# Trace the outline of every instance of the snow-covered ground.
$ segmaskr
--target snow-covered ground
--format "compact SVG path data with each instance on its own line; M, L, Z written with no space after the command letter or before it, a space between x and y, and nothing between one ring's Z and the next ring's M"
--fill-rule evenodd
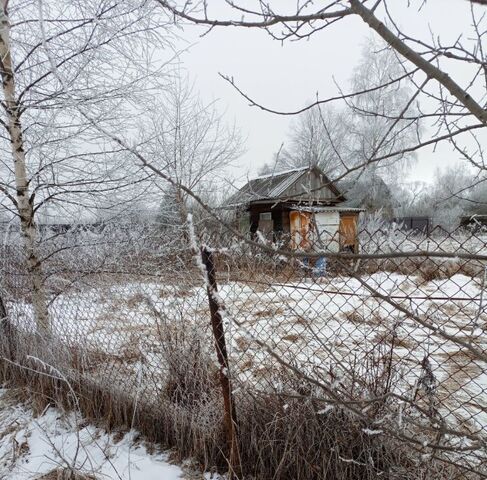
M125 434L108 434L102 430L86 423L76 413L66 414L54 408L50 408L37 417L28 406L18 402L10 390L0 389L0 479L25 480L38 479L57 469L70 468L99 480L175 480L187 478L180 467L169 463L167 453L159 452L149 452L146 445L136 439L137 434L133 431Z
M419 276L379 272L362 278L368 285L400 306L412 312L430 326L422 325L391 304L375 296L354 277L330 277L317 282L307 281L259 282L258 276L240 281L221 281L220 292L225 308L232 373L240 384L276 389L282 387L282 367L251 339L258 338L284 358L312 375L340 374L340 370L350 368L365 376L370 366L371 351L382 356L391 352L397 391L402 395L413 395L425 373L423 361L426 357L432 372L437 406L448 421L469 433L487 434L487 365L462 346L441 336L440 331L469 343L486 352L487 315L481 302L481 280L457 273L449 278L425 281ZM50 306L53 329L66 345L81 347L97 354L85 359L84 370L92 378L108 379L112 387L130 385L134 388L143 387L147 399L155 399L165 384L166 351L161 347L168 324L184 329L209 330L208 301L204 287L185 286L141 280L102 282L97 287L68 292L58 296ZM18 300L7 305L17 324L25 329L34 329L32 311L27 303Z
M483 351L487 351L487 340L484 333L487 327L487 316L480 302L480 285L478 279L456 274L450 278L425 282L416 277L387 273L377 273L364 279L368 285L395 303L411 312L429 326L422 325L388 302L376 297L356 279L347 277L336 278L317 284L304 283L275 285L259 288L238 288L228 285L222 288L222 295L230 309L229 316L241 320L250 334L267 343L277 353L309 374L327 378L327 371L337 375L348 370L367 377L368 370L379 366L371 361L371 357L387 359L391 352L395 378L396 393L411 397L425 373L422 363L426 357L431 368L437 405L444 417L457 427L472 433L487 433L487 365L460 345L441 336L438 332L443 332L468 343ZM247 375L248 380L262 385L279 382L279 364L233 327L233 356Z

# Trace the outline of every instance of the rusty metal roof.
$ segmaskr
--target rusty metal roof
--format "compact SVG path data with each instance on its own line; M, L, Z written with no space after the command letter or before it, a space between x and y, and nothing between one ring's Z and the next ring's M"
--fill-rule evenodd
M292 185L296 182L307 172L317 167L311 167L307 166L289 170L283 171L257 177L248 181L241 189L230 197L226 202L227 206L235 206L244 205L254 201L272 199L277 199Z

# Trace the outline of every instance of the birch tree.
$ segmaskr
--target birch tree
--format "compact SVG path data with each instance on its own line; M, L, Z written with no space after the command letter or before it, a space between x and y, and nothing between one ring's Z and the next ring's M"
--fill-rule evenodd
M401 65L390 48L385 43L371 40L364 47L361 60L354 70L350 80L351 88L356 91L364 91L364 94L346 101L342 108L318 105L301 113L292 124L289 146L283 149L277 160L279 168L292 168L307 165L317 165L333 179L343 178L352 169L354 178L363 176L365 169L368 176L381 176L386 178L401 174L412 162L415 153L400 153L383 162L369 164L367 159L379 155L384 156L397 151L401 152L413 145L420 130L419 118L405 119L397 122L395 118L406 106L411 95L410 87L400 82L375 92L374 85L387 83L389 79L401 76ZM390 134L384 139L382 134L390 128Z
M11 27L7 9L9 0L2 0L0 35L0 64L2 80L2 89L4 97L6 120L3 124L7 131L11 145L11 150L15 183L15 196L4 190L5 194L9 197L17 208L20 220L21 229L25 243L27 264L32 276L33 292L33 303L38 329L44 333L48 331L48 316L46 300L42 285L43 281L41 267L36 249L36 230L32 200L29 193L26 159L20 116L21 112L19 101L16 95L14 71L12 64L10 32Z
M126 1L108 0L62 1L30 0L22 2L2 0L0 4L1 25L0 48L3 106L0 121L3 131L0 137L0 148L3 154L0 161L2 205L19 219L28 271L32 282L32 301L38 333L48 334L50 330L47 305L45 260L57 252L42 251L36 221L39 214L49 211L67 219L76 215L82 209L93 209L110 202L111 194L130 190L147 179L146 173L129 162L122 149L116 149L94 128L90 119L94 118L106 128L126 132L129 137L140 112L137 108L138 100L152 87L151 78L161 75L166 61L154 61L151 66L147 60L155 48L168 45L167 21L162 11L155 12L153 6L143 0Z

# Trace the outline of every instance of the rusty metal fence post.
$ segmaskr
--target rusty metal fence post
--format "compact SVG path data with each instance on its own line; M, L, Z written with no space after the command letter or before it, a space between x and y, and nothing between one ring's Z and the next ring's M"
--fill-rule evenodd
M241 477L241 465L238 445L237 432L237 419L235 405L232 393L231 381L229 375L229 363L228 354L226 346L225 335L220 303L218 297L218 288L216 278L216 271L212 252L207 247L201 247L201 253L202 261L206 269L208 283L207 288L212 329L219 366L219 376L223 394L225 430L228 450L229 474L230 479Z

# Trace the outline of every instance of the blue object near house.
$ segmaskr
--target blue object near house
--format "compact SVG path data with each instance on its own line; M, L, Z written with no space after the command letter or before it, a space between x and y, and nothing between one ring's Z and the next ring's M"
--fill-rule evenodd
M326 273L326 258L324 257L319 257L316 261L313 274L318 277L323 277Z

